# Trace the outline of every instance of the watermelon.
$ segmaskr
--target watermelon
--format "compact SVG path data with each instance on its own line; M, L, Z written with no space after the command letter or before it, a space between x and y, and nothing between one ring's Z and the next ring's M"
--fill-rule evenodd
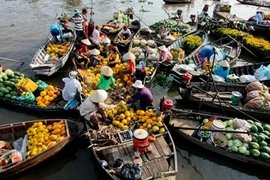
M13 156L11 160L13 164L14 163L21 162L22 160L23 159L19 156Z

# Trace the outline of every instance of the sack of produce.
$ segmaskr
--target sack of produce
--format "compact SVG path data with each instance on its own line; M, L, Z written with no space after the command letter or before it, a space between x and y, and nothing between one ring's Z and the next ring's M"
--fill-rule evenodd
M268 88L264 85L262 84L258 81L254 82L252 82L247 85L246 90L247 93L254 90L259 90L264 92L268 91Z
M240 128L244 130L245 131L250 131L251 125L246 121L241 119L235 118L234 120L233 118L232 124L234 128L235 129L239 129Z
M252 141L252 136L247 134L235 133L233 133L233 138L240 140L241 142L245 142L248 143ZM234 130L238 131L242 131L244 132L247 130L240 128Z
M17 97L17 100L23 103L30 103L28 104L35 102L35 97L33 93L29 91L28 92L24 92L20 94L22 95L19 97Z
M261 107L261 110L268 111L270 111L270 102L269 101L265 101Z
M260 109L264 103L265 99L264 97L257 97L253 99L252 99L245 104L244 107L247 108L256 109Z
M17 90L22 91L27 91L34 92L38 87L38 85L30 79L28 78L22 78L16 85Z
M258 90L255 90L248 92L246 96L245 101L247 102L252 99L257 97L262 96L262 92Z
M43 81L39 80L35 83L38 85L38 90L41 91L42 91L48 87L48 84Z

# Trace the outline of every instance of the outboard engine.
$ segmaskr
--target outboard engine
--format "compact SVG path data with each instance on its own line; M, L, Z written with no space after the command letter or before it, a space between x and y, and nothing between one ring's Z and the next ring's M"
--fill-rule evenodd
M164 95L160 102L160 111L163 113L167 113L169 111L173 108L173 101L169 99L166 99Z

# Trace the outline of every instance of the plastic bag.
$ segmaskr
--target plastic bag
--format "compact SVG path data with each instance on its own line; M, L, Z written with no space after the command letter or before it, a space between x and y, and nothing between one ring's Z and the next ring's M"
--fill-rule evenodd
M26 143L28 139L28 135L25 135L23 139L22 137L18 139L14 142L13 142L12 146L21 153L23 159L26 159L25 155L27 151Z
M233 138L235 138L241 141L241 142L245 142L248 143L252 141L252 136L247 134L235 133L233 133ZM240 128L234 130L238 131L246 131L244 129Z
M130 164L124 164L122 168L121 167L120 176L123 178L121 179L128 180L139 180L141 177L142 171L138 164L134 165Z
M11 150L4 154L0 157L1 166L4 166L15 163L23 161L22 160L22 156L20 152L18 150L14 149L12 150ZM17 158L15 160L15 156L19 158Z
M38 85L38 90L41 91L42 91L48 87L48 83L47 85L44 81L39 80L35 83Z
M241 75L239 79L241 83L242 82L253 82L258 80L254 77L256 76L250 75Z
M256 78L256 79L260 81L268 79L269 76L270 78L270 69L265 66L261 65L260 68L259 68L255 71L254 75Z
M25 92L21 93L21 96L16 98L18 99L17 100L24 103L31 103L35 102L35 97L33 93L29 91L30 92Z

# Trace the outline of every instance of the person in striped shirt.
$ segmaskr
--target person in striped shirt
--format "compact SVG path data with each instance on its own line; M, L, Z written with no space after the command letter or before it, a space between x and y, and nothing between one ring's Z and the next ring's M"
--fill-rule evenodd
M69 20L74 23L74 29L76 33L76 36L78 37L76 37L78 42L81 42L81 40L86 38L86 37L83 27L84 20L82 16L80 14L78 9L75 9L73 13L75 15Z

